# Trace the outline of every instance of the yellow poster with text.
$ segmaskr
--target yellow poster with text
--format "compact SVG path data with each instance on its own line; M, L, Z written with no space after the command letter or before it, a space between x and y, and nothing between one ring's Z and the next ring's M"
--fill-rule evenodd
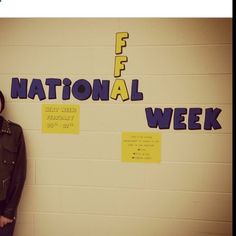
M42 132L44 133L67 134L78 134L80 129L79 128L80 109L79 105L70 105L72 104L67 105L61 104L42 104Z
M159 133L145 132L123 132L122 135L122 161L127 162L131 162L152 163L159 163L160 161L160 152L161 136Z

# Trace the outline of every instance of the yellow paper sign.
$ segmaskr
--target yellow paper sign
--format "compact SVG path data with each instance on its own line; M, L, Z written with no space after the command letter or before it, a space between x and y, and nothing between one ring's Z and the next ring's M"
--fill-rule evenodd
M123 132L122 135L122 161L127 162L140 162L147 163L160 162L160 145L161 137L159 133L141 132Z
M79 123L80 109L79 105L75 105L53 104L42 104L42 132L45 133L55 133L74 134L78 134L79 132Z

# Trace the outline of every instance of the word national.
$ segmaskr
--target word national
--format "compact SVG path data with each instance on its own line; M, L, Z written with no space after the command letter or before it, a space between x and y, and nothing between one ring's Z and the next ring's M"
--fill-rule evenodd
M116 79L113 84L112 89L110 89L110 80L105 80L95 79L91 84L88 80L82 79L77 80L72 84L71 80L67 78L62 80L58 78L50 78L46 79L44 84L40 79L32 79L31 83L29 86L28 79L12 78L11 91L11 98L16 99L18 98L23 99L29 98L34 100L36 96L40 101L46 99L58 99L58 88L62 86L62 91L60 95L63 100L67 100L71 98L71 96L79 100L86 100L90 98L95 101L99 100L106 101L110 98L116 100L120 97L124 101L129 100L134 101L143 100L143 93L138 91L139 81L137 80L132 80L131 84L130 93L127 87L125 80L121 79ZM45 89L45 85L48 89L48 94L46 94Z

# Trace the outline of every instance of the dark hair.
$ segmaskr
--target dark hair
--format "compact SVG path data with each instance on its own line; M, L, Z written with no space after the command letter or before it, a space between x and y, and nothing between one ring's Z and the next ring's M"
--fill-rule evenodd
M5 99L3 94L0 89L0 98L1 106L0 113L4 110L5 104Z

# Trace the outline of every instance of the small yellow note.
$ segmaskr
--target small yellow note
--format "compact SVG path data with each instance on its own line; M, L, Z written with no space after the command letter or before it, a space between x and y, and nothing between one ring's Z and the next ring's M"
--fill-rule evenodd
M70 105L58 104L42 104L42 132L45 133L49 133L74 134L78 134L79 132L79 127L80 109L79 105L74 105L68 104Z
M132 162L149 163L160 162L160 150L161 136L159 133L145 132L123 132L122 135L122 161L127 162Z

